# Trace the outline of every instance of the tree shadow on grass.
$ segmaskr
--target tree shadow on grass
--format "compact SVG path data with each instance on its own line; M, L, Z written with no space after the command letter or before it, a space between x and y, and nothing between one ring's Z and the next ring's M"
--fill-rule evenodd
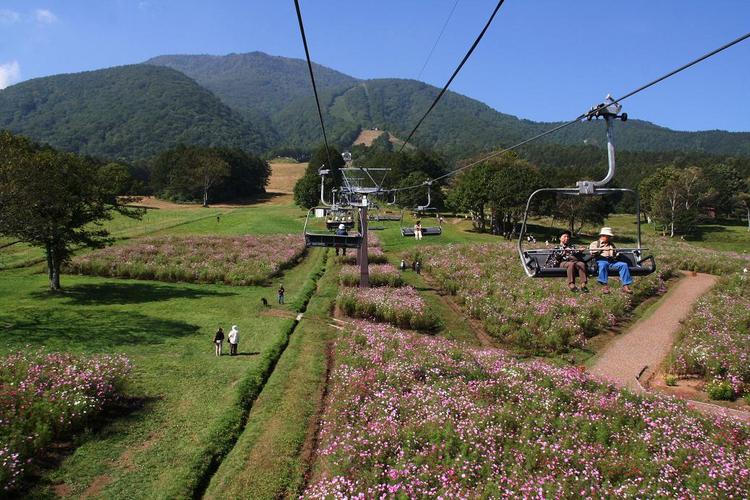
M67 298L70 305L118 305L143 303L163 301L173 299L198 299L210 296L223 297L237 295L232 292L221 292L212 290L191 288L150 283L120 283L108 282L99 284L81 284L66 288L61 292L38 291L31 294L34 298L41 299L56 297Z
M21 348L28 345L37 346L45 346L50 349L67 351L78 350L108 352L126 345L152 345L161 344L171 339L194 335L201 327L184 322L153 317L131 312L56 309L48 310L24 309L13 315L0 315L0 323L5 327L0 332L0 338L4 344L10 347Z

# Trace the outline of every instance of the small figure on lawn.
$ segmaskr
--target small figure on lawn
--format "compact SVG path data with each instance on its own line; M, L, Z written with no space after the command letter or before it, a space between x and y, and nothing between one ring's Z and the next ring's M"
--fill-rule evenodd
M278 291L278 303L283 305L284 303L285 290L283 284L280 284Z
M582 251L570 243L571 236L571 232L566 230L560 236L560 245L555 248L554 256L556 261L557 266L566 269L568 287L573 293L578 290L575 283L575 274L577 273L580 279L581 287L580 291L588 292L586 267Z
M220 325L216 332L213 340L215 348L215 356L221 356L222 354L223 343L225 336L223 330Z
M339 224L338 228L335 233L336 236L347 236L348 234L346 229L345 224L341 223L343 224ZM342 251L342 255L346 256L346 247L344 246L339 245L335 246L335 253L338 257L339 253L340 248Z
M421 274L421 262L418 260L417 259L414 263L414 269L416 273L417 274Z
M407 265L405 260L403 259L401 259L400 266L399 266L401 271L403 272L404 271L407 269Z
M589 249L591 253L596 259L598 270L598 276L597 280L603 287L603 293L609 293L610 291L608 284L608 274L609 270L618 271L622 285L622 292L629 294L633 294L629 286L633 281L631 277L628 264L617 260L617 250L615 246L611 241L614 236L611 227L602 227L599 234L599 239L591 243Z
M237 355L237 351L239 340L239 333L237 325L233 325L228 335L228 339L230 346L230 356Z

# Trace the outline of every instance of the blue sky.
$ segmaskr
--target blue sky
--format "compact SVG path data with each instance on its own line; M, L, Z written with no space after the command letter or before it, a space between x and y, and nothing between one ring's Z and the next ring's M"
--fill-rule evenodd
M750 30L750 0L633 0L616 2L603 0L506 0L488 33L450 89L482 101L500 111L539 121L569 120L599 101L609 92L620 95ZM31 78L141 62L153 56L165 54L221 54L259 51L290 57L304 57L292 0L213 1L165 0L0 0L0 87ZM301 0L312 57L316 62L359 78L416 78L456 0L412 0L364 2L353 0ZM623 103L630 116L680 130L718 129L750 132L750 39ZM460 0L421 78L437 87L443 85L491 13L496 0Z

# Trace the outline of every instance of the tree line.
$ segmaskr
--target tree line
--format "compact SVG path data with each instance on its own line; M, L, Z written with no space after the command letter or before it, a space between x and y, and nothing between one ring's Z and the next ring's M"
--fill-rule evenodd
M747 217L750 231L750 159L699 153L618 152L618 171L612 186L639 190L642 211L649 221L671 236L691 234L697 231L698 224L709 217L726 218ZM604 178L607 166L606 151L590 146L568 146L538 145L525 148L518 153L509 153L481 163L457 175L434 183L432 189L432 205L442 210L470 214L475 230L513 237L517 233L528 197L534 190L547 187L574 187L577 180ZM397 152L384 134L369 147L355 146L352 151L356 165L391 168L384 184L385 189L418 185L440 176L454 168L441 155L413 149ZM612 212L635 212L635 196L618 193L605 196L584 197L544 193L537 198L531 208L531 216L550 216L578 235L586 224L600 226ZM306 173L295 188L295 200L298 205L308 208L319 205L320 185L318 170L326 161L325 148L319 147L313 153ZM396 193L396 202L401 208L412 209L426 202L426 187ZM338 170L343 164L338 150L333 149L333 172L326 180L326 193L341 183Z

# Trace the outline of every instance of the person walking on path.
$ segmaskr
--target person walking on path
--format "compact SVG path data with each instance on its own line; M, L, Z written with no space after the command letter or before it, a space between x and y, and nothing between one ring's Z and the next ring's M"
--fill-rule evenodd
M591 243L589 247L591 254L595 257L598 268L598 276L597 280L603 287L603 293L609 293L610 291L608 284L608 273L610 269L619 273L623 293L632 294L630 287L633 281L631 277L628 264L617 260L617 250L615 246L611 241L614 236L611 227L602 227L599 234L599 239Z
M575 274L577 273L580 279L581 287L581 291L588 292L586 266L583 260L583 255L582 251L576 248L575 245L570 244L571 232L566 230L560 236L560 245L555 248L554 256L559 267L566 269L568 288L574 292L578 290L575 283Z
M283 284L280 284L280 286L278 290L278 303L283 305L285 302L284 303L285 290Z
M403 273L406 270L407 266L406 261L403 259L401 259L400 265L400 269Z
M338 227L338 228L335 233L336 236L346 236L348 235L345 224L341 223ZM339 245L335 246L335 255L338 257L339 253L340 248L342 251L342 255L346 256L346 247L344 246Z
M237 351L239 340L239 333L237 325L233 325L228 335L228 339L230 346L230 356L237 355Z
M225 337L223 330L220 325L215 334L214 339L215 352L216 356L221 356L222 354L223 342Z
M421 274L421 262L418 260L416 260L414 264L414 269L416 273L417 274Z
M416 240L421 240L422 238L422 227L421 220L417 220L414 226L414 235Z

